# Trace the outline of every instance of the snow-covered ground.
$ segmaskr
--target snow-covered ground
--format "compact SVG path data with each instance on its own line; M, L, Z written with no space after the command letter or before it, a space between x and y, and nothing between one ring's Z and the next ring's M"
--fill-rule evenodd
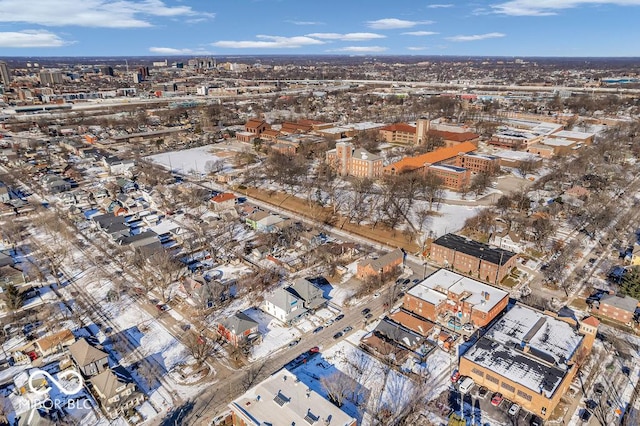
M203 174L207 174L207 162L225 161L224 167L223 171L227 171L232 168L225 158L218 156L212 153L212 146L204 146L185 150L167 152L146 157L172 170L185 175L194 173Z
M301 335L300 331L293 327L288 327L284 325L279 321L267 314L255 308L251 308L244 312L254 320L259 323L259 331L262 336L262 341L259 345L252 347L252 352L249 357L249 361L255 361L270 355L289 344L292 341L296 339Z

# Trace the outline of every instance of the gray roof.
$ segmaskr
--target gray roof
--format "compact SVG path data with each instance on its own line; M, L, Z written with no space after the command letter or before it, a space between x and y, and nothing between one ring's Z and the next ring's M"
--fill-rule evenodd
M232 332L236 335L242 335L245 331L250 330L258 326L259 324L246 314L242 312L238 312L230 317L222 321L221 324L228 330Z
M274 293L268 297L267 296L267 301L279 308L287 312L289 312L293 302L297 302L301 300L289 292L282 288L279 288L274 291Z
M313 309L319 306L325 302L323 290L304 278L298 278L292 285L287 288L288 291L305 302L305 308Z
M405 329L385 318L385 319L380 322L374 331L375 331L404 346L411 349L415 348L421 344L424 339L422 336Z
M403 259L405 253L401 249L397 249L383 256L376 259L371 259L365 260L362 264L362 266L370 265L375 271L379 271L388 265L398 260L399 259Z
M628 296L621 296L606 294L600 298L600 304L604 304L618 308L624 310L628 312L634 313L638 305L638 300Z
M108 369L90 379L91 382L95 388L99 390L102 395L105 395L106 399L110 399L114 396L119 395L117 389L124 385L133 383L130 375L122 366L117 366L112 369Z
M81 367L85 366L108 357L107 353L99 349L94 347L87 342L84 338L81 338L78 340L68 348L71 355L75 362Z

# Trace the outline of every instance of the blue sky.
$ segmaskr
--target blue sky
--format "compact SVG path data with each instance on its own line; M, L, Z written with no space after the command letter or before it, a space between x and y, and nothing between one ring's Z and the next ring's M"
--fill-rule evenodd
M416 0L162 0L0 0L0 56L85 56L148 55L161 56L292 54L530 56L640 56L640 0L479 0L475 1L441 0L426 1Z

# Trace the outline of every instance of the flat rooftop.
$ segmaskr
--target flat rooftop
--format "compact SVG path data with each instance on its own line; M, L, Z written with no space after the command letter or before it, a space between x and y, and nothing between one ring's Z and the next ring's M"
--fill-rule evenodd
M250 421L247 425L284 425L329 424L333 426L346 426L355 424L356 419L351 417L319 394L312 390L292 373L284 368L249 390L243 395L232 402L229 406L235 411L240 413Z
M440 302L447 299L446 292L450 292L457 295L468 294L464 299L466 303L473 305L473 309L482 312L488 312L509 294L507 292L495 287L446 269L439 269L412 288L408 293L413 296L429 302Z
M439 245L486 261L501 266L508 262L516 254L513 252L499 248L495 248L483 243L455 234L450 233L442 236L435 240L432 244Z
M463 355L464 358L498 375L520 384L537 393L543 392L547 398L551 398L569 369L567 364L581 344L583 337L571 324L525 306L516 304L486 332L484 336Z

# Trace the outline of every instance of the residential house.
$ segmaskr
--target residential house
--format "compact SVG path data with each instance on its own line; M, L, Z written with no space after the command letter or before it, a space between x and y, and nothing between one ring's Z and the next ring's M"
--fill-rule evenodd
M303 302L303 307L310 311L314 311L325 305L327 301L324 297L324 293L322 289L306 279L302 278L297 278L294 283L285 289Z
M260 307L261 310L274 317L284 323L289 324L294 322L308 310L304 308L304 301L300 299L290 292L281 287L274 291L271 295L267 296Z
M403 249L396 249L376 259L368 259L358 262L356 276L360 279L367 279L365 278L376 276L381 278L384 275L392 272L403 264L405 256Z
M489 243L494 246L516 253L520 253L524 251L525 245L523 241L518 234L515 233L515 231L509 230L505 228L505 229L493 233L489 239Z
M68 181L54 174L46 174L41 180L43 186L48 192L52 194L56 194L68 191L72 189L72 184Z
M41 338L35 341L34 344L37 350L43 357L53 353L60 351L64 348L72 345L76 339L70 329L64 329L63 330Z
M356 149L351 142L338 142L335 149L330 150L326 152L326 162L337 170L340 175L345 176L353 176L363 178L377 178L382 174L383 166L382 157L370 153L363 149Z
M14 264L15 263L12 256L2 252L0 252L0 267L6 266L10 266Z
M364 350L393 363L398 366L402 365L413 353L413 352L391 341L379 333L375 332L371 332L363 337L360 341L360 345Z
M232 316L225 319L218 323L217 332L228 342L232 345L237 347L247 343L255 344L259 343L261 336L258 330L259 324L243 312L237 312Z
M374 333L378 334L386 338L387 340L395 342L396 344L413 351L417 349L425 341L425 337L404 327L400 324L386 318L380 321L374 330Z
M304 378L299 378L286 369L281 369L230 403L229 408L232 413L232 424L236 426L261 425L319 425L356 426L358 421L313 390L304 382Z
M640 266L640 245L636 242L633 246L631 254L631 265L634 266Z
M472 275L491 283L500 283L505 277L516 265L516 253L499 248L493 248L488 245L463 236L449 233L442 236L432 242L430 249L430 256L431 260L445 267L451 267L466 274Z
M68 347L71 357L84 376L94 376L101 373L109 368L108 354L100 349L97 348L88 343L86 339L81 338Z
M432 333L435 323L403 309L399 309L389 315L388 319L424 337L428 337Z
M276 229L276 225L282 222L286 219L268 212L262 211L258 211L246 217L245 221L252 229L263 232L272 232Z
M0 266L0 288L5 288L6 285L13 285L18 287L23 286L26 282L25 276L22 270L18 269L12 265L8 265Z
M220 193L215 196L210 200L212 207L214 211L221 211L234 208L236 200L236 196L232 193Z
M566 395L573 380L582 363L577 360L586 357L591 350L597 331L598 321L590 317L578 322L569 318L563 318L549 312L541 312L520 304L516 304L493 324L460 358L458 369L460 373L473 379L478 386L484 386L491 392L501 392L504 398L547 420L551 415L561 399Z
M638 300L629 296L620 296L612 294L603 294L600 300L593 303L592 312L596 313L602 316L619 322L625 324L631 323L634 317L635 312L638 307Z
M484 327L506 308L509 298L508 292L451 271L443 269L439 269L404 294L402 309L426 319L458 331L461 325L469 323L476 327Z
M125 415L130 410L141 404L144 400L144 395L136 390L136 386L128 372L122 366L118 366L111 369L107 369L90 379L89 381L100 405L108 418L112 420Z
M103 165L108 172L112 175L118 176L130 174L131 169L135 168L135 161L122 159L116 156L105 156L102 160Z

